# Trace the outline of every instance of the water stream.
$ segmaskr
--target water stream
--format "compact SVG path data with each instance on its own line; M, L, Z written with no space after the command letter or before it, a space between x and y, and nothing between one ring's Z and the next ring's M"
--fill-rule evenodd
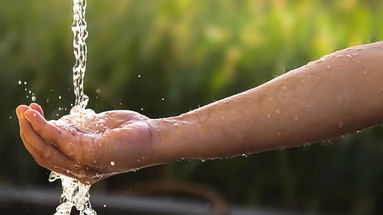
M86 40L88 36L87 28L87 24L85 19L87 2L84 0L73 0L73 17L72 30L74 35L73 42L73 47L75 58L75 64L73 68L73 77L75 100L75 104L71 111L71 114L75 114L85 109L89 99L84 93L84 77L86 69L87 53L87 49ZM73 207L77 209L80 215L96 215L97 213L92 209L89 198L90 196L89 192L90 186L83 184L77 180L55 172L51 172L49 179L50 182L60 179L62 184L61 204L56 209L55 215L70 215Z

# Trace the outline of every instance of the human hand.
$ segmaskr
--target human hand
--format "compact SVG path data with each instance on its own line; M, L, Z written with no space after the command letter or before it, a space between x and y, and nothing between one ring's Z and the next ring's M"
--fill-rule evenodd
M44 114L42 108L36 104L31 104L30 106L22 105L17 108L16 112L19 119L20 130L20 134L26 148L38 164L48 169L77 179L86 184L92 184L107 177L124 172L133 171L148 166L155 165L161 163L155 156L152 134L152 120L138 113L130 111L111 111L98 114L90 113L83 115L79 113L66 116L56 121L45 121Z

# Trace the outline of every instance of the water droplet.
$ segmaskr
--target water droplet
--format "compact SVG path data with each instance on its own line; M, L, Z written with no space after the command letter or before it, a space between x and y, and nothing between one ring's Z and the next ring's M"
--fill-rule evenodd
M9 119L12 119L12 116L9 116Z
M30 89L28 92L30 95L32 93Z
M24 85L27 85L27 82L25 80Z
M57 98L61 100L63 98L61 96L57 96L59 97Z
M32 98L31 98L34 103L37 99L36 96L32 96Z
M20 79L18 82L18 85L22 85L22 81Z
M162 101L165 101L165 98L161 98Z
M113 166L115 165L115 162L113 161L112 160L110 164L112 165L110 166Z
M144 111L144 108L139 109L142 111Z
M102 206L105 208L108 206L105 204Z
M343 122L339 122L338 125L339 128L343 128L344 125Z
M26 91L27 91L27 88L23 89Z
M276 114L280 114L281 113L280 109L276 109L275 112Z
M201 159L202 162L206 162L206 160Z
M139 78L141 78L141 75L136 76Z
M35 112L33 115L35 118L37 116Z
M96 91L97 94L100 94L101 93L101 89L99 88L97 88Z
M248 157L247 154L242 154L243 157Z

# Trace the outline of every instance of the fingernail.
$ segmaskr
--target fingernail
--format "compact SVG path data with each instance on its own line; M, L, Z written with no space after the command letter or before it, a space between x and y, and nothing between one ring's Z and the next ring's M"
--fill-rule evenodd
M18 117L19 117L23 108L27 106L25 105L19 105L16 109L16 113Z

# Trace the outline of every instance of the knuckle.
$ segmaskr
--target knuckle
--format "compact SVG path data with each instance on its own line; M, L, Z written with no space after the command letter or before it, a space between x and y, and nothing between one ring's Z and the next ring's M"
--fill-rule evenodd
M55 140L49 139L45 141L49 144L48 145L54 146L52 147L57 147L57 144Z

